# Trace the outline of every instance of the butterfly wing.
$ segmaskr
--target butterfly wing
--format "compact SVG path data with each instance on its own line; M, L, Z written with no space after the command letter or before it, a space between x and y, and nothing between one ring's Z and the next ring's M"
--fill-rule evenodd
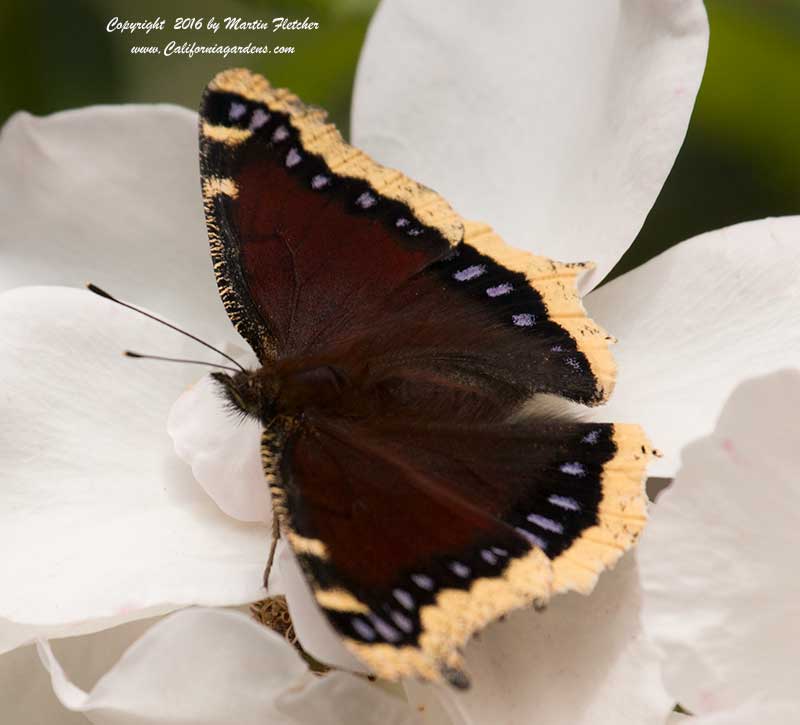
M235 325L261 357L310 352L313 339L322 334L345 310L368 307L377 290L385 293L449 250L462 237L461 220L438 195L395 172L380 167L362 153L344 143L335 128L324 121L324 112L305 106L285 89L272 89L264 78L240 69L219 74L208 87L201 106L200 134L203 193L213 256L222 298Z
M200 132L203 197L214 265L222 299L234 324L262 361L323 355L344 365L371 357L385 381L389 376L408 389L398 377L385 374L391 367L430 387L444 379L457 380L481 396L495 399L497 411L539 392L558 394L589 405L601 402L609 395L615 374L606 334L585 316L573 284L581 265L564 265L510 249L487 227L465 223L440 196L395 171L383 168L361 152L347 145L321 111L304 106L296 97L244 69L221 72L208 86L201 108Z
M475 631L504 613L564 590L590 591L600 570L612 564L633 541L644 523L643 475L650 447L638 427L531 420L507 423L508 411L536 393L550 393L593 406L611 393L615 373L607 334L585 316L574 282L585 265L566 265L511 249L487 226L463 221L439 196L345 144L323 114L245 70L218 74L204 95L200 124L203 195L214 265L223 301L234 324L262 360L296 367L330 365L356 388L371 406L367 423L310 409L302 419L278 418L265 430L262 451L266 476L292 545L325 612L350 648L384 678L412 675L464 684L458 650Z
M283 422L264 435L273 493L284 509L288 538L313 588L318 603L349 649L385 679L414 676L466 686L459 650L477 630L510 611L567 590L591 591L600 571L611 565L631 546L645 522L644 470L651 450L638 426L575 423L546 420L480 426L438 422L420 426L396 420L371 421L369 425L313 416L302 423Z

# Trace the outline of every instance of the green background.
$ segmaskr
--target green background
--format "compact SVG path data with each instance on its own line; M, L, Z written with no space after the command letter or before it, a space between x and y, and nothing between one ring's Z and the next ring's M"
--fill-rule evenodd
M246 1L234 2L131 0L6 0L0 7L0 123L19 108L40 114L87 104L164 101L195 107L206 82L224 64L241 64L267 73L273 83L290 87L304 99L325 107L346 135L355 64L376 0L292 0L288 2ZM800 212L800 0L706 0L712 33L707 68L685 144L666 183L637 240L612 273L618 274L645 261L672 244L698 233L745 220ZM110 17L138 19L165 17L168 29L174 17L306 18L320 21L324 32L254 33L180 31L168 30L149 36L104 32ZM242 44L263 37L267 43L295 45L296 54L242 57L196 56L190 61L182 56L131 56L131 44L166 43L170 39Z

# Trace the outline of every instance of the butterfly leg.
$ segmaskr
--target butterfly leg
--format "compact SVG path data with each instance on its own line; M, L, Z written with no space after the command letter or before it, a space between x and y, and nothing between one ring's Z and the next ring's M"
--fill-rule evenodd
M264 571L263 582L265 589L268 589L269 578L273 564L278 540L279 540L281 535L279 521L277 514L274 512L272 523L272 535L270 549L266 566Z
M270 488L272 504L272 538L268 558L263 577L264 588L268 589L269 577L272 569L278 541L281 537L281 518L285 512L284 493L279 484L279 463L285 437L285 420L277 416L265 424L265 429L262 434L261 445L261 458L266 481Z

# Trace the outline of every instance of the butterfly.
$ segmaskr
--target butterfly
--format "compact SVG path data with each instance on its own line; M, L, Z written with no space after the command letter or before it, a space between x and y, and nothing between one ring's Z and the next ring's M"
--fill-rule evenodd
M263 423L261 457L281 531L296 556L318 604L346 647L380 677L392 680L410 676L468 687L462 648L476 632L514 609L547 602L553 594L573 590L589 593L601 571L613 565L634 542L646 522L645 471L652 449L639 426L583 422L530 403L551 395L591 407L607 400L616 379L609 335L585 315L575 283L587 264L564 264L511 248L487 225L462 219L438 193L378 163L345 142L322 110L304 105L295 95L244 69L218 73L203 94L199 125L202 193L212 259L222 301L234 326L256 354L261 367L233 374L213 373L231 407Z

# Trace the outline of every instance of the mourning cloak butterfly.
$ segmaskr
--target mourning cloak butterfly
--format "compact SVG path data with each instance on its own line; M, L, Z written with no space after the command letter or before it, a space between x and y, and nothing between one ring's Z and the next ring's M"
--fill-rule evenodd
M643 477L651 449L638 425L584 423L545 414L518 415L523 404L542 392L592 406L604 402L612 390L616 369L608 348L611 338L585 315L574 281L587 265L559 263L510 248L488 226L462 220L440 196L346 144L321 110L308 107L286 89L273 89L263 77L238 69L219 73L207 87L199 114L202 190L213 264L222 300L233 324L257 354L261 368L236 374L214 373L233 405L263 422L263 467L282 530L299 561L321 608L348 648L382 678L413 676L467 687L460 651L476 631L515 608L546 602L555 592L592 590L598 575L633 544L646 519Z

